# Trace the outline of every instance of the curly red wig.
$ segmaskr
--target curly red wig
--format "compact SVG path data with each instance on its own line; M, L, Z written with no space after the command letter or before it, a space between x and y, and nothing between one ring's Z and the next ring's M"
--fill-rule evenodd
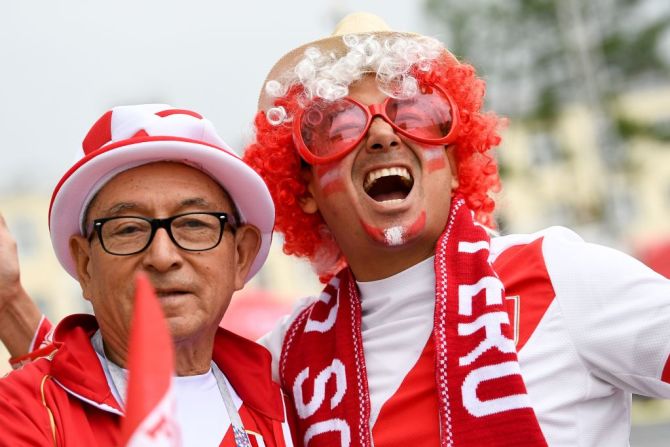
M301 175L302 163L293 142L291 124L285 122L279 125L269 124L265 112L261 111L255 117L256 139L245 149L244 160L261 175L267 183L276 206L276 220L275 229L284 235L284 253L291 255L308 258L323 282L347 263L320 214L307 214L302 211L298 201L306 193L306 184ZM498 132L504 121L493 113L480 112L485 92L485 82L477 77L474 68L467 64L455 63L449 56L433 60L429 71L414 68L411 72L421 85L440 85L453 99L458 106L460 121L459 136L454 143L459 183L458 192L462 194L478 221L489 227L494 228L493 212L496 205L490 193L499 191L500 185L497 164L489 149L499 144L501 139ZM291 117L299 106L300 86L293 86L284 98L277 99L276 105L283 107Z

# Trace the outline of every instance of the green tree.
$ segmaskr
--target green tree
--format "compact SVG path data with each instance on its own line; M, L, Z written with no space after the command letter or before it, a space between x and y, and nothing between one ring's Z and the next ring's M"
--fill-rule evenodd
M652 84L670 83L670 2L662 0L473 0L466 2L451 0L426 0L426 8L456 55L472 62L489 82L489 100L495 109L508 116L544 126L551 126L564 102L586 101L593 107L599 108L611 118L612 130L624 138L642 133L653 138L668 139L668 129L642 125L634 122L610 105L620 92Z
M558 119L566 104L583 103L590 109L596 132L596 143L602 165L600 181L593 181L598 195L582 199L572 198L570 203L550 203L559 218L569 225L595 223L614 238L619 238L626 222L635 213L633 193L637 172L626 143L633 137L642 137L659 141L670 141L670 122L645 123L637 121L617 104L617 96L633 90L670 83L670 2L663 0L473 0L466 2L451 0L425 0L426 10L442 38L456 56L473 64L487 81L489 106L498 112L524 124L534 139L531 146L534 167L516 174L531 179L546 160L571 167L568 153L578 154L582 147L568 151L558 129ZM502 164L502 172L516 168Z

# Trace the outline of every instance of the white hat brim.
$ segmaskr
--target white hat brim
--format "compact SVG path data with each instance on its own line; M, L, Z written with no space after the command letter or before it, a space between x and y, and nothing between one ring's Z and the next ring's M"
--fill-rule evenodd
M181 139L170 140L164 138L153 141L147 141L116 146L109 151L104 148L86 157L65 175L53 193L49 216L50 234L55 253L60 263L71 276L78 278L75 263L70 253L69 242L71 236L81 234L81 220L86 207L97 191L116 174L141 165L163 161L180 162L197 168L210 176L226 190L237 208L242 222L254 225L261 232L261 246L246 279L253 277L266 260L271 244L275 213L273 203L266 185L256 172L238 157L224 149Z

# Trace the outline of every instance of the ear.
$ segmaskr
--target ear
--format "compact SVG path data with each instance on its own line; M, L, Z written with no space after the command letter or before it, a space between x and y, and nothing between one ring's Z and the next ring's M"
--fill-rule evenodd
M90 250L90 242L83 236L75 235L70 238L69 243L70 253L75 262L78 280L80 284L84 298L90 301L91 293Z
M446 153L448 160L452 177L451 183L451 187L452 191L457 189L459 185L458 174L458 166L456 158L455 150L454 146L446 146Z
M311 167L306 166L301 169L301 176L307 187L307 191L305 193L302 197L298 198L298 203L302 210L307 214L315 214L318 210L318 206L316 201L314 197L314 175Z
M255 226L246 224L238 227L235 232L235 290L240 290L244 285L248 274L261 245L261 233Z

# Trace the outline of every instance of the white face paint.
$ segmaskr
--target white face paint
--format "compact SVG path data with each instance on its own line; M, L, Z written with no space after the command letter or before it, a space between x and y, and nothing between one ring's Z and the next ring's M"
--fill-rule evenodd
M396 246L400 245L404 243L405 235L405 229L401 226L395 226L384 230L384 234L386 241L389 246Z
M335 182L340 180L340 174L339 169L333 167L333 169L326 171L323 175L319 177L319 181L321 185L321 187L325 190Z
M441 159L445 158L445 151L443 146L439 146L437 147L424 147L424 155L425 159L429 161Z

